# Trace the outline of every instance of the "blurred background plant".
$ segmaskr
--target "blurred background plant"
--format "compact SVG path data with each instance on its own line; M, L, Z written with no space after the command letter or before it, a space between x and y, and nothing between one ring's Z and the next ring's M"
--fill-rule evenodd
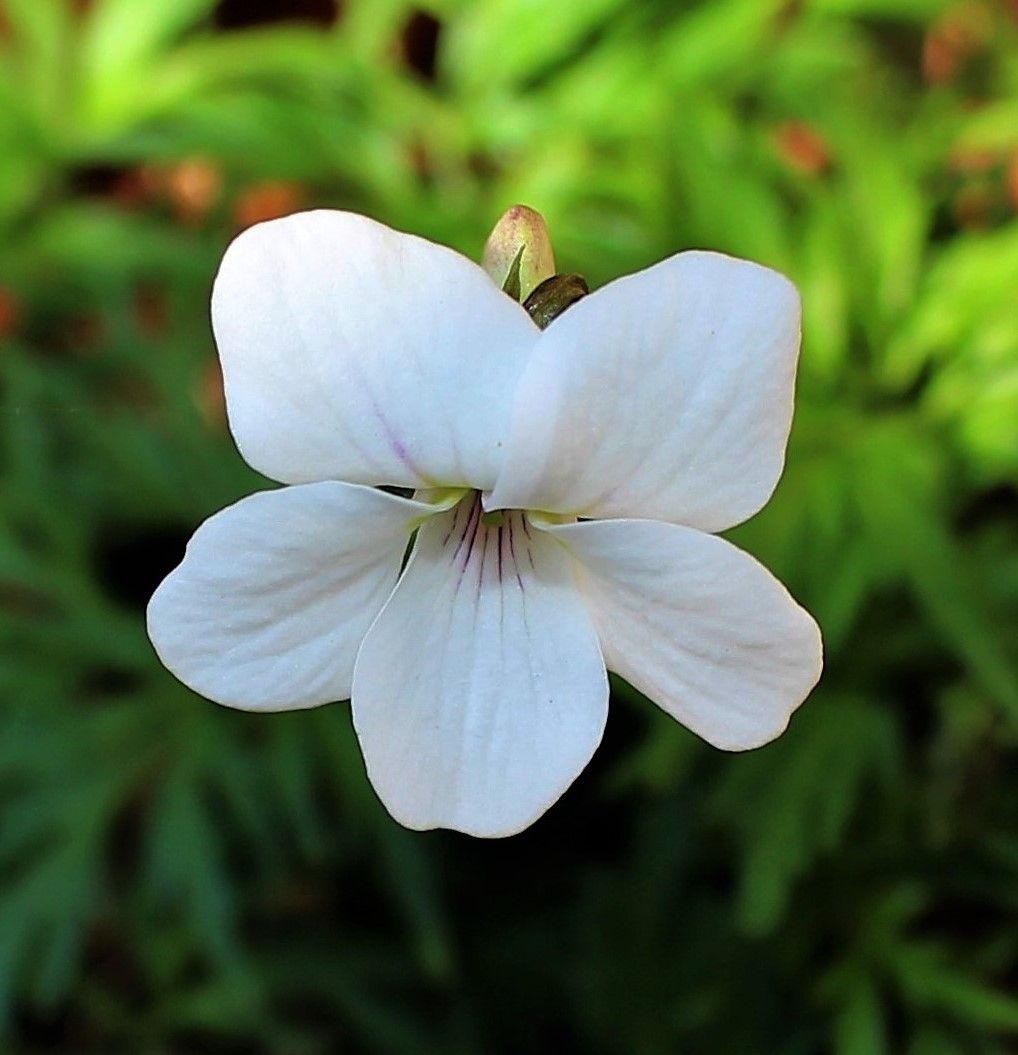
M720 1053L994 1055L1018 1049L1018 7L998 0L489 0L0 0L0 1047L4 1052L247 1053ZM245 225L314 205L354 209L478 256L490 224L516 200L548 216L560 265L599 284L691 245L755 258L792 275L804 293L806 317L798 412L786 475L771 506L732 536L776 571L825 628L827 676L780 742L747 756L717 754L618 683L604 748L571 792L531 831L501 844L399 830L368 789L345 705L267 718L229 712L192 696L158 666L144 635L143 605L201 518L262 484L230 445L206 308L212 275L228 239Z

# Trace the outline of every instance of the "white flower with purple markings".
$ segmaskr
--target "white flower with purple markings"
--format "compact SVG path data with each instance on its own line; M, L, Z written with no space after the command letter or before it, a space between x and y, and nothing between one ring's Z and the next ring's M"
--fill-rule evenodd
M231 429L246 462L283 486L248 496L204 522L148 607L149 634L164 665L195 691L228 706L259 712L305 708L348 698L371 783L394 818L412 829L450 828L482 836L505 836L527 827L558 799L591 758L602 736L608 709L607 669L616 672L701 738L728 751L757 747L779 735L820 676L822 646L817 625L760 563L714 534L749 518L767 502L780 476L791 419L800 327L800 302L791 282L764 267L710 252L684 252L541 316L528 292L551 268L518 254L496 276L446 248L353 214L320 210L262 224L243 233L225 253L211 303Z

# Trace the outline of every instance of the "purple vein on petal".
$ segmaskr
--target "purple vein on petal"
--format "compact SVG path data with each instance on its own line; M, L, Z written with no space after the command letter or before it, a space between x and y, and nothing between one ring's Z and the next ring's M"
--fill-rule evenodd
M482 574L483 572L483 550L486 549L487 533L483 527L478 505L478 511L472 519L473 526L460 573L461 577L465 572L471 561L475 544L480 533L484 541L482 548Z
M443 549L446 547L453 533L458 525L460 518L460 510L457 510L443 538L441 544Z
M480 554L480 565L477 578L475 600L475 626L477 622L477 614L483 589L488 545L491 536L490 532L481 527L482 543ZM471 541L470 546L471 552L477 533L475 529L474 537ZM470 557L470 552L468 554L466 563L469 563Z
M531 568L536 570L531 546L532 542L532 537L530 533L529 527L525 514L521 519L523 530L528 540L527 549L527 554Z
M522 578L520 574L515 550L514 531L514 521L511 517L509 523L508 538L508 542L515 575L520 591L524 592L524 586Z
M453 534L457 531L461 523L464 513L469 517L470 513L470 507L464 502L460 502L457 506L449 527L442 541L443 549L448 543Z
M476 525L480 512L480 506L479 502L475 502L475 504L471 507L467 522L456 547L452 555L452 560L455 560L463 546L468 534L470 534L472 526L476 530Z
M372 392L365 386L367 395L375 415L382 427L386 440L393 451L406 468L422 482L429 483L429 478L411 456L405 444L395 432L388 419L378 404Z

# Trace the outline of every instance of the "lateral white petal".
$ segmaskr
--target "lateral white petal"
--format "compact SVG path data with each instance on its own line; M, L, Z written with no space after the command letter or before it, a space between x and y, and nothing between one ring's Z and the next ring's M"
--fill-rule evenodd
M637 274L619 279L572 306L543 333L518 391L510 448L502 474L487 502L489 508L519 507L594 517L638 516L682 523L710 531L725 529L749 517L765 504L780 477L791 420L800 327L800 302L793 284L772 270L719 254L695 251L680 254Z
M397 588L363 642L355 669L352 704L354 722L372 784L396 820L412 829L449 828L480 836L499 837L523 830L553 804L588 762L601 738L607 714L607 680L596 634L575 584L567 556L556 542L530 529L520 513L507 514L502 528L483 524L478 503L463 503L453 513L434 518L421 529L416 548Z
M413 523L434 508L363 487L334 482L321 482L253 494L207 519L190 540L183 561L160 585L148 605L148 633L162 662L193 691L233 708L268 711L303 708L349 697L354 663L362 638L394 588Z
M794 711L817 683L823 663L820 632L812 617L793 600L783 585L753 558L723 539L688 528L653 521L609 520L560 525L538 524L564 543L582 566L583 591L595 618L607 664L684 725L716 747L738 751L759 746L780 735Z
M336 478L358 483L409 486L491 486L500 463L514 387L538 332L522 307L498 290L481 268L451 250L351 213L315 210L260 224L242 233L227 250L213 290L212 320L223 367L229 422L240 451L250 466L286 484Z

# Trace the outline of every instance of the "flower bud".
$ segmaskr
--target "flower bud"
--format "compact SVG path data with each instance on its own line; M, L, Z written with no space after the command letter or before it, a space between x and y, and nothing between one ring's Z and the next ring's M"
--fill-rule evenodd
M490 277L509 295L521 303L543 281L555 274L555 264L550 238L545 221L541 214L526 206L516 205L506 211L491 232L483 252L482 265Z

